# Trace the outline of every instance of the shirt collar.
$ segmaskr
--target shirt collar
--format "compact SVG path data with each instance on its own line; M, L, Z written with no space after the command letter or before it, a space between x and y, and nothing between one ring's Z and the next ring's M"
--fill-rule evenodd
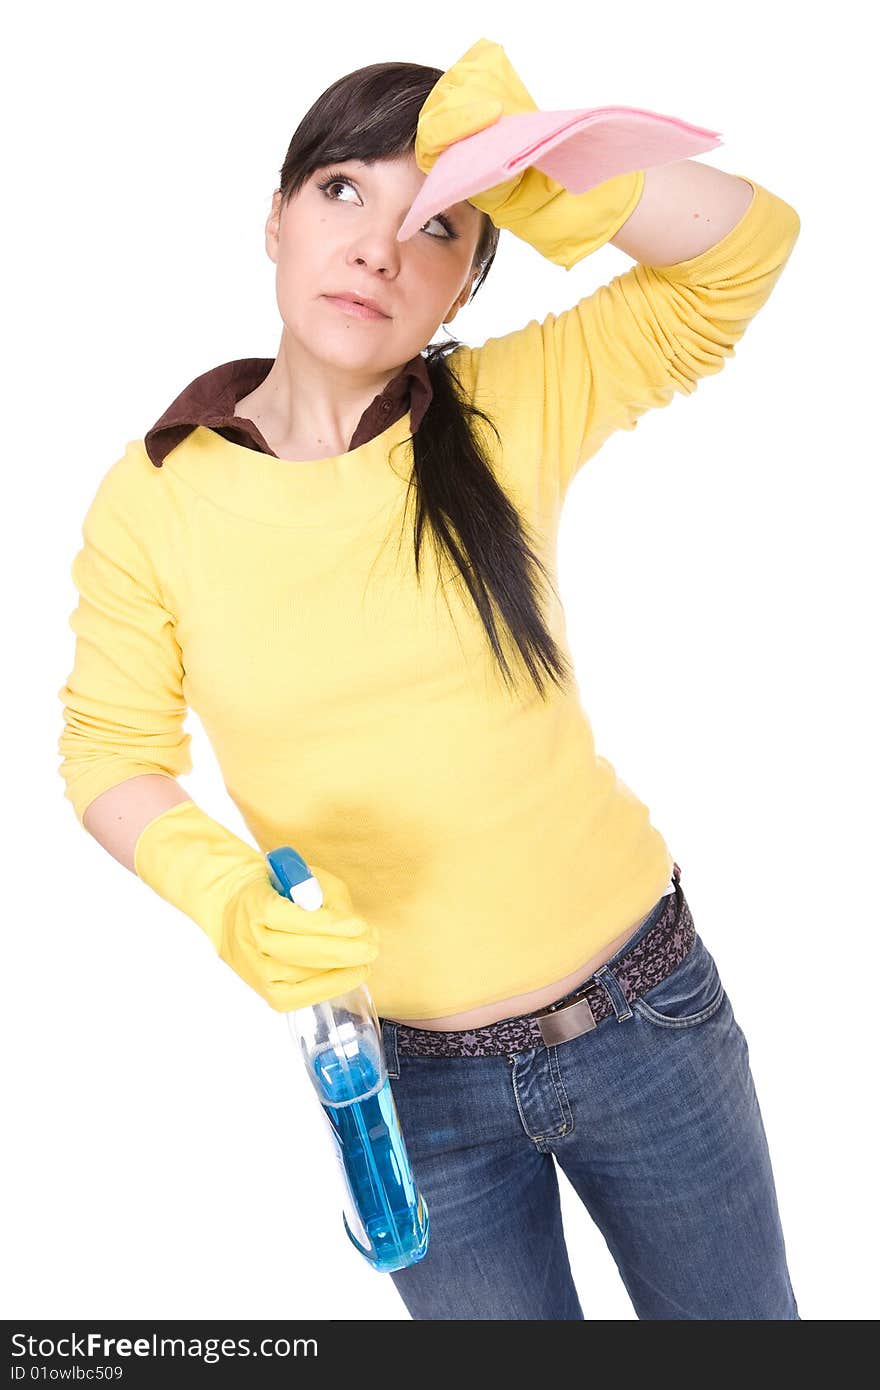
M215 429L230 441L276 456L252 420L234 414L234 403L253 391L266 377L274 362L274 358L243 358L219 365L193 379L172 402L144 436L144 446L154 466L161 467L167 455L199 425ZM349 451L374 438L411 410L412 433L417 430L431 401L433 393L425 359L419 354L411 359L374 399L363 413L348 446Z

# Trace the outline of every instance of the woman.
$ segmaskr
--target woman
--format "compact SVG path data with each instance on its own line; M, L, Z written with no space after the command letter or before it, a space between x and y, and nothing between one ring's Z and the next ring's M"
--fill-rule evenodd
M481 40L448 72L406 63L376 64L340 78L310 109L290 143L265 233L283 326L277 357L236 359L196 377L104 476L87 516L72 573L79 590L76 665L63 689L62 777L81 824L146 883L199 924L224 960L276 1010L291 1010L368 981L379 1015L400 1121L432 1222L428 1255L392 1278L413 1318L583 1319L560 1223L555 1157L603 1233L640 1318L797 1318L765 1137L743 1037L709 951L695 931L676 864L644 805L596 752L570 663L554 577L555 531L570 480L608 435L719 369L772 289L799 233L797 213L760 185L691 165L742 200L703 251L638 265L569 309L476 348L428 341L483 284L504 226L567 268L626 227L651 240L641 171L575 197L535 171L444 211L404 242L396 234L439 150L498 115L534 106L499 47ZM196 708L258 851L205 814L175 780L192 768L184 715ZM308 914L271 889L264 854L284 843L299 849L322 884L324 907Z

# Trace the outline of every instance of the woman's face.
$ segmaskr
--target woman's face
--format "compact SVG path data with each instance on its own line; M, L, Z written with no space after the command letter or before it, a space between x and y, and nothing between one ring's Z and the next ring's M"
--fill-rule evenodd
M401 158L380 160L369 166L355 158L317 169L282 211L277 190L266 226L266 249L276 266L276 297L285 329L313 355L326 363L375 373L394 369L418 354L467 299L478 269L471 269L484 214L464 200L433 218L402 243L395 236L426 177L410 153ZM348 293L377 302L386 318L361 318L342 311L329 296Z

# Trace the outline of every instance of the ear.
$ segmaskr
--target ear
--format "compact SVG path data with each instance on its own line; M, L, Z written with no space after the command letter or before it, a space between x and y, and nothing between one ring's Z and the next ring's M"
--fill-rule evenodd
M444 325L451 323L456 316L460 308L464 306L469 298L473 284L479 271L479 267L475 267L469 275L467 280L462 290L448 310L442 321Z
M277 263L279 250L281 206L281 189L276 189L273 194L272 201L272 206L265 225L265 245L267 253L272 261Z

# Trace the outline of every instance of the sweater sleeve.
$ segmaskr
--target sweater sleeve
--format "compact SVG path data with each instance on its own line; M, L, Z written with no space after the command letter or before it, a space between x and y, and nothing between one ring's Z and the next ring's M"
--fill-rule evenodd
M527 493L539 490L558 501L579 469L616 429L632 430L648 408L668 406L676 393L692 394L701 378L718 373L778 280L799 234L800 217L789 204L749 178L754 193L740 221L713 247L691 259L661 268L638 263L567 309L469 351L477 405L498 408L509 439L530 441L531 449L505 447L506 465L513 481Z
M163 480L146 478L145 469L156 471L136 441L102 478L82 526L83 545L72 561L71 574L80 599L68 623L76 634L74 667L57 696L64 703L63 728L57 747L62 759L59 770L80 824L88 804L102 792L131 777L151 773L174 777L192 770L189 735L182 730L187 707L182 692L183 667L180 649L175 637L175 619L161 585L162 528L156 517L155 486Z

